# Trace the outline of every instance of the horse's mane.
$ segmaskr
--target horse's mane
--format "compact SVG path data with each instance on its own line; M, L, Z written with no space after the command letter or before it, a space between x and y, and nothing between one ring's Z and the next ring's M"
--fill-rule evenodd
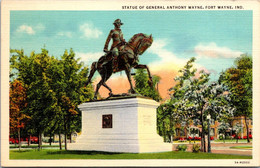
M135 34L128 42L130 44L131 44L135 41L137 37L141 36L144 37L149 37L147 35L142 33L137 33L139 34Z

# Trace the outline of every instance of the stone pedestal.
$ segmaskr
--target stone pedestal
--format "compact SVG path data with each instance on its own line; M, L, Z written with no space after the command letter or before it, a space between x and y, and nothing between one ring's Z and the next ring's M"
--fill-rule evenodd
M77 150L119 152L139 153L150 152L172 151L172 145L168 143L163 143L163 138L158 135L156 129L156 109L159 104L155 101L147 98L139 97L129 97L127 98L121 98L101 101L87 102L79 106L82 112L82 134L76 139L76 143L68 144L68 150Z

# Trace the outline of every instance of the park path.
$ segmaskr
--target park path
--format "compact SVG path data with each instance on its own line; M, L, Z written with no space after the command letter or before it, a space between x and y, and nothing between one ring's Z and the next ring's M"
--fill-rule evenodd
M252 154L252 149L233 149L229 147L240 146L250 146L253 144L251 143L212 143L212 153L227 154L245 155L247 155L251 156Z
M224 143L219 142L217 143L213 142L212 144L211 142L211 151L212 153L223 154L228 154L241 155L245 155L252 156L252 149L233 149L229 147L240 146L252 146L252 143L228 143L230 142ZM188 152L192 152L192 147L194 143L188 144L190 143L183 143L181 144L186 144L188 148L187 149ZM181 143L175 144L173 144L173 150L176 150L176 146L177 146Z

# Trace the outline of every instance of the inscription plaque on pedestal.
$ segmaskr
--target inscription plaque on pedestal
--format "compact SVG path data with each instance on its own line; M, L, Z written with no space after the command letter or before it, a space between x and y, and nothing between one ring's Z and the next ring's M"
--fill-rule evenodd
M112 128L112 114L108 114L110 115L103 115L102 118L102 128Z

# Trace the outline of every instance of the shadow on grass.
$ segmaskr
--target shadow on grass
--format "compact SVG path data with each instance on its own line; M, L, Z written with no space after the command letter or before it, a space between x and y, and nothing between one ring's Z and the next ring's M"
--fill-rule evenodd
M109 152L97 151L48 151L47 154L73 154L88 155L108 155L123 154L121 153Z
M33 151L29 149L27 150L14 150L11 152L17 153L22 153L29 152Z

